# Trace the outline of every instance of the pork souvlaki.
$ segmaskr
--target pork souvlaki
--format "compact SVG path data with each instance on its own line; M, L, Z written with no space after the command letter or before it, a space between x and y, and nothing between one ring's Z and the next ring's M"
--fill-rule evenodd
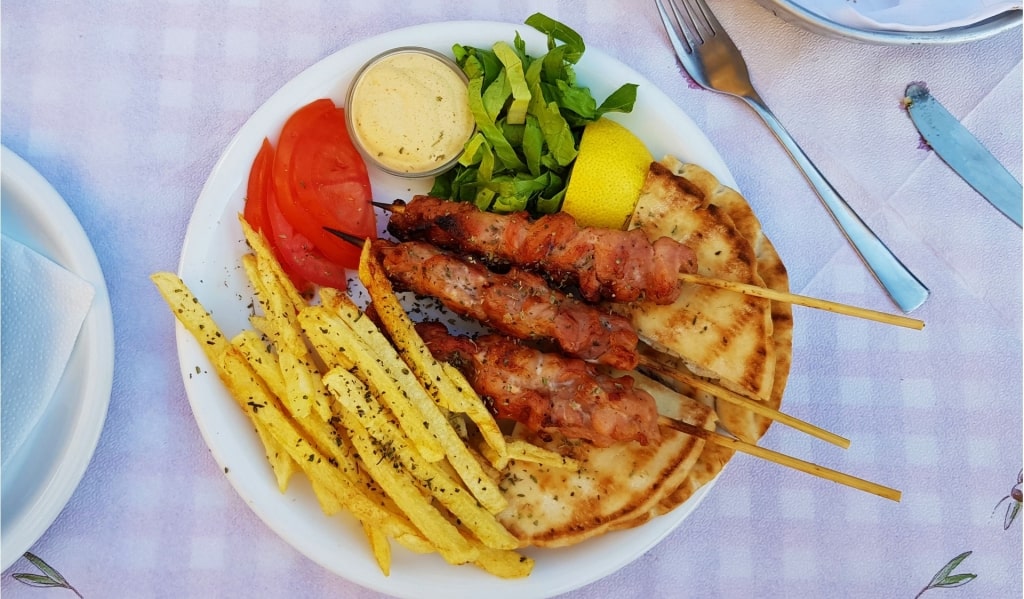
M420 195L407 204L400 201L392 205L388 231L400 239L422 239L448 249L457 250L486 259L541 270L558 284L568 283L577 287L587 301L607 300L625 302L642 299L659 304L672 303L680 294L679 273L694 273L697 267L696 255L690 248L666 236L651 242L641 230L626 231L579 226L571 215L562 212L533 219L525 211L504 215L481 211L471 204L452 202Z
M660 439L657 405L650 394L634 385L631 376L615 377L598 372L595 366L581 360L538 351L501 334L483 335L475 338L451 335L443 324L434 321L417 324L417 331L436 358L450 363L462 372L496 417L515 420L534 432L559 432L569 438L585 439L599 447L607 447L619 442L657 443Z
M494 329L517 338L553 342L566 354L625 370L633 370L639 362L637 335L626 317L609 313L553 289L538 275L515 268L504 274L492 272L483 265L463 260L430 244L422 242L394 243L378 239L373 245L373 249L389 278L400 288L440 300L448 309L486 324Z

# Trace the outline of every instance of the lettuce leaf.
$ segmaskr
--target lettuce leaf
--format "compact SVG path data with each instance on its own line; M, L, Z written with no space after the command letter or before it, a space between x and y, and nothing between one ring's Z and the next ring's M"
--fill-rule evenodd
M469 102L478 130L466 145L456 167L435 178L431 195L475 204L482 209L500 212L526 210L536 215L559 211L585 125L610 112L631 112L636 101L637 85L627 82L599 103L589 88L577 84L574 67L584 55L585 45L581 36L570 27L537 12L524 22L547 36L547 53L534 58L526 53L525 43L517 32L512 42L498 41L489 49L455 44L452 49L457 63L469 79Z

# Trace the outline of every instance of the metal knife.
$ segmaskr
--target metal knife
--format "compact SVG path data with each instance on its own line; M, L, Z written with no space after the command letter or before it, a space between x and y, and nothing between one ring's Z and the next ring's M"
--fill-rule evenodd
M994 206L1020 227L1022 223L1022 200L1024 193L1022 186L962 124L946 110L944 106L932 97L927 87L919 82L907 86L904 103L917 129L932 149L960 176Z

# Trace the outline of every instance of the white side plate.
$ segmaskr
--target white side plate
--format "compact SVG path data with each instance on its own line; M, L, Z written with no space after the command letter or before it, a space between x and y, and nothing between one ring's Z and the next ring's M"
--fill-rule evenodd
M34 168L4 146L0 158L2 233L49 258L93 285L95 296L54 397L31 436L2 474L2 563L0 569L5 570L38 540L59 514L78 485L94 452L106 417L112 386L114 359L114 342L111 309L104 277L92 246L77 218L56 190Z

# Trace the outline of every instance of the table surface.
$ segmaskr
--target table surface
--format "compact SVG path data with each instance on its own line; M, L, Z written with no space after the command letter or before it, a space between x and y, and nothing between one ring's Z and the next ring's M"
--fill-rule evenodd
M378 595L325 570L284 542L239 499L200 436L181 381L171 315L147 278L153 271L175 270L193 206L216 161L251 113L304 68L357 41L401 27L434 21L487 20L519 23L538 10L575 27L588 43L638 71L688 113L719 150L788 266L793 291L887 311L896 310L852 251L773 135L742 102L701 90L682 76L652 2L617 1L399 2L287 2L178 0L76 3L10 0L2 6L2 143L32 164L62 194L91 238L108 283L117 345L113 390L103 435L81 484L53 525L31 549L86 597L167 596L374 597ZM1007 522L1011 488L1018 484L1022 452L1021 231L963 182L922 142L900 103L906 84L919 80L1021 179L1021 30L961 46L872 46L821 37L788 24L751 0L710 2L749 62L755 86L801 145L866 221L931 289L931 298L912 314L928 324L917 332L797 307L793 370L783 405L788 412L852 439L845 452L775 426L761 444L903 490L902 503L890 502L747 457L734 458L698 510L662 542L616 573L565 595L569 597L810 596L916 597L953 557L971 552L950 574L976 574L958 588L924 590L935 597L1021 596L1021 519ZM12 577L36 569L22 558L3 574L0 589L7 597L70 597L71 591L34 588Z

